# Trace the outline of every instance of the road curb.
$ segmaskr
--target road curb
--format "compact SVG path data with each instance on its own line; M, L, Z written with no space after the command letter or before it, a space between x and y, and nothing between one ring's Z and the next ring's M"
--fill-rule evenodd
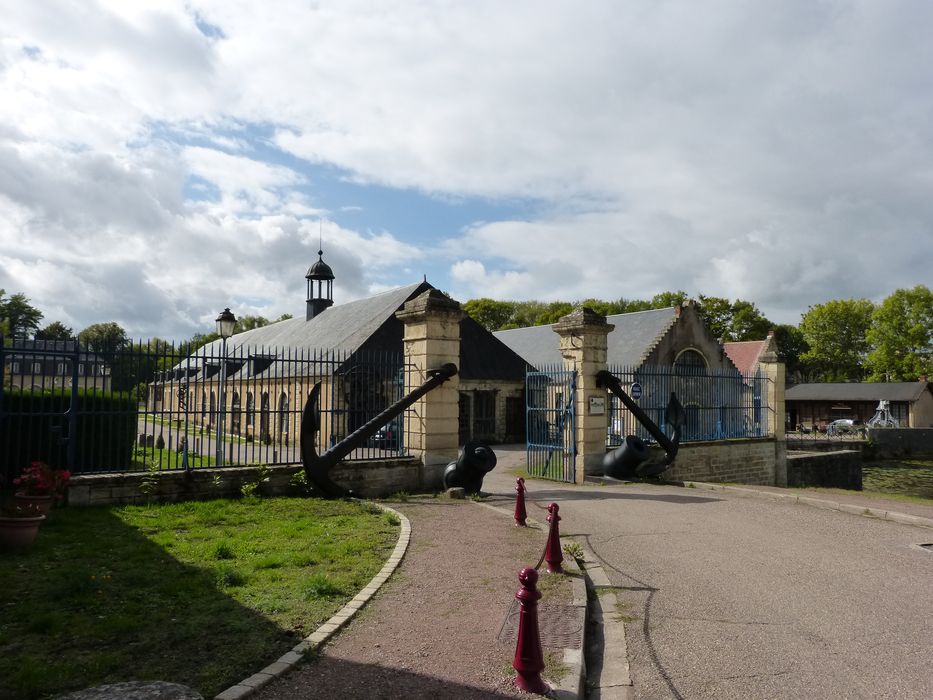
M216 695L214 700L239 700L247 697L272 680L288 672L305 659L307 655L322 646L353 618L356 614L376 593L386 583L400 563L408 548L411 536L411 523L404 514L380 503L368 502L386 512L394 514L399 518L401 524L399 537L393 551L382 568L356 596L322 625L274 662L254 674Z
M856 515L927 528L933 528L933 518L929 518L884 510L874 507L848 503L844 503L807 496L768 491L763 491L751 488L733 486L704 482L683 481L685 482L666 482L670 485L683 485L684 487L727 492L743 497L762 498L768 500L799 504Z

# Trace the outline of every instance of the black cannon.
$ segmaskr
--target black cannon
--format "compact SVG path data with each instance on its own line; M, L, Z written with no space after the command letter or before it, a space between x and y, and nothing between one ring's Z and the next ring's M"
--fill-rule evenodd
M311 390L303 411L300 440L302 461L308 481L327 498L336 498L352 495L349 491L335 483L330 477L331 469L354 450L364 446L380 429L427 393L457 374L458 370L455 364L447 363L436 369L427 371L428 379L420 386L398 401L388 407L319 456L316 447L316 435L320 428L320 412L318 404L321 386L319 381Z
M448 464L444 472L443 481L444 488L462 487L466 493L475 494L480 492L485 475L497 465L497 458L494 452L490 447L479 441L469 441L461 448L457 460Z
M603 370L597 373L597 385L608 389L625 405L665 451L665 458L661 461L647 462L649 455L648 448L641 439L633 435L626 436L621 447L607 454L603 460L604 476L619 479L656 476L666 470L673 463L679 448L680 433L685 421L685 411L675 395L672 391L665 413L665 421L673 427L673 436L669 439L664 433L622 388L620 380L607 370Z

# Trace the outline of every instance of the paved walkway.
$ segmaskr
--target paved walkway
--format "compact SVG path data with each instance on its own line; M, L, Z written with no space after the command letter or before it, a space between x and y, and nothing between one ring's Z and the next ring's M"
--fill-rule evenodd
M933 542L933 529L861 516L865 506L892 512L902 504L882 499L868 503L861 495L809 494L797 489L763 489L769 496L645 484L574 486L530 480L528 496L541 503L553 500L561 503L562 534L576 536L595 552L622 600L635 698L932 698L933 692L933 554L918 545ZM858 502L847 512L814 507L798 500L800 496ZM505 469L486 481L488 489L505 497L515 480ZM506 465L520 458L498 452ZM779 492L791 498L775 500Z

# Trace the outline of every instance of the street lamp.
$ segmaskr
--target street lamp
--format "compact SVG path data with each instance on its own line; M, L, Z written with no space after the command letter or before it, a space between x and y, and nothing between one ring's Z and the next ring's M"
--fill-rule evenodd
M226 340L232 335L237 320L228 307L216 318L216 332L222 339L220 372L219 379L219 418L216 430L216 466L223 466L224 452L223 445L225 422L225 396L226 362Z

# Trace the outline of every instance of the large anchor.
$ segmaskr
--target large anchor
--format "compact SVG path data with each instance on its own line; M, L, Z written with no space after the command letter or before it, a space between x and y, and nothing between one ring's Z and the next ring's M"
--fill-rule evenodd
M302 461L308 481L327 498L337 498L352 495L350 491L336 484L329 476L334 466L356 449L361 447L386 424L423 396L457 374L458 368L454 363L448 363L427 372L428 379L406 396L391 405L319 456L316 449L316 435L320 428L320 410L318 404L321 382L316 383L309 394L302 416L300 441Z
M620 479L655 476L666 470L673 462L678 452L681 430L685 421L685 412L675 393L671 392L670 397L665 413L665 422L673 426L673 436L669 439L652 419L648 416L622 388L620 380L608 370L601 370L596 374L597 386L608 388L625 405L665 451L665 459L648 463L649 450L641 439L633 435L626 436L621 447L607 454L603 459L604 475L613 478Z

